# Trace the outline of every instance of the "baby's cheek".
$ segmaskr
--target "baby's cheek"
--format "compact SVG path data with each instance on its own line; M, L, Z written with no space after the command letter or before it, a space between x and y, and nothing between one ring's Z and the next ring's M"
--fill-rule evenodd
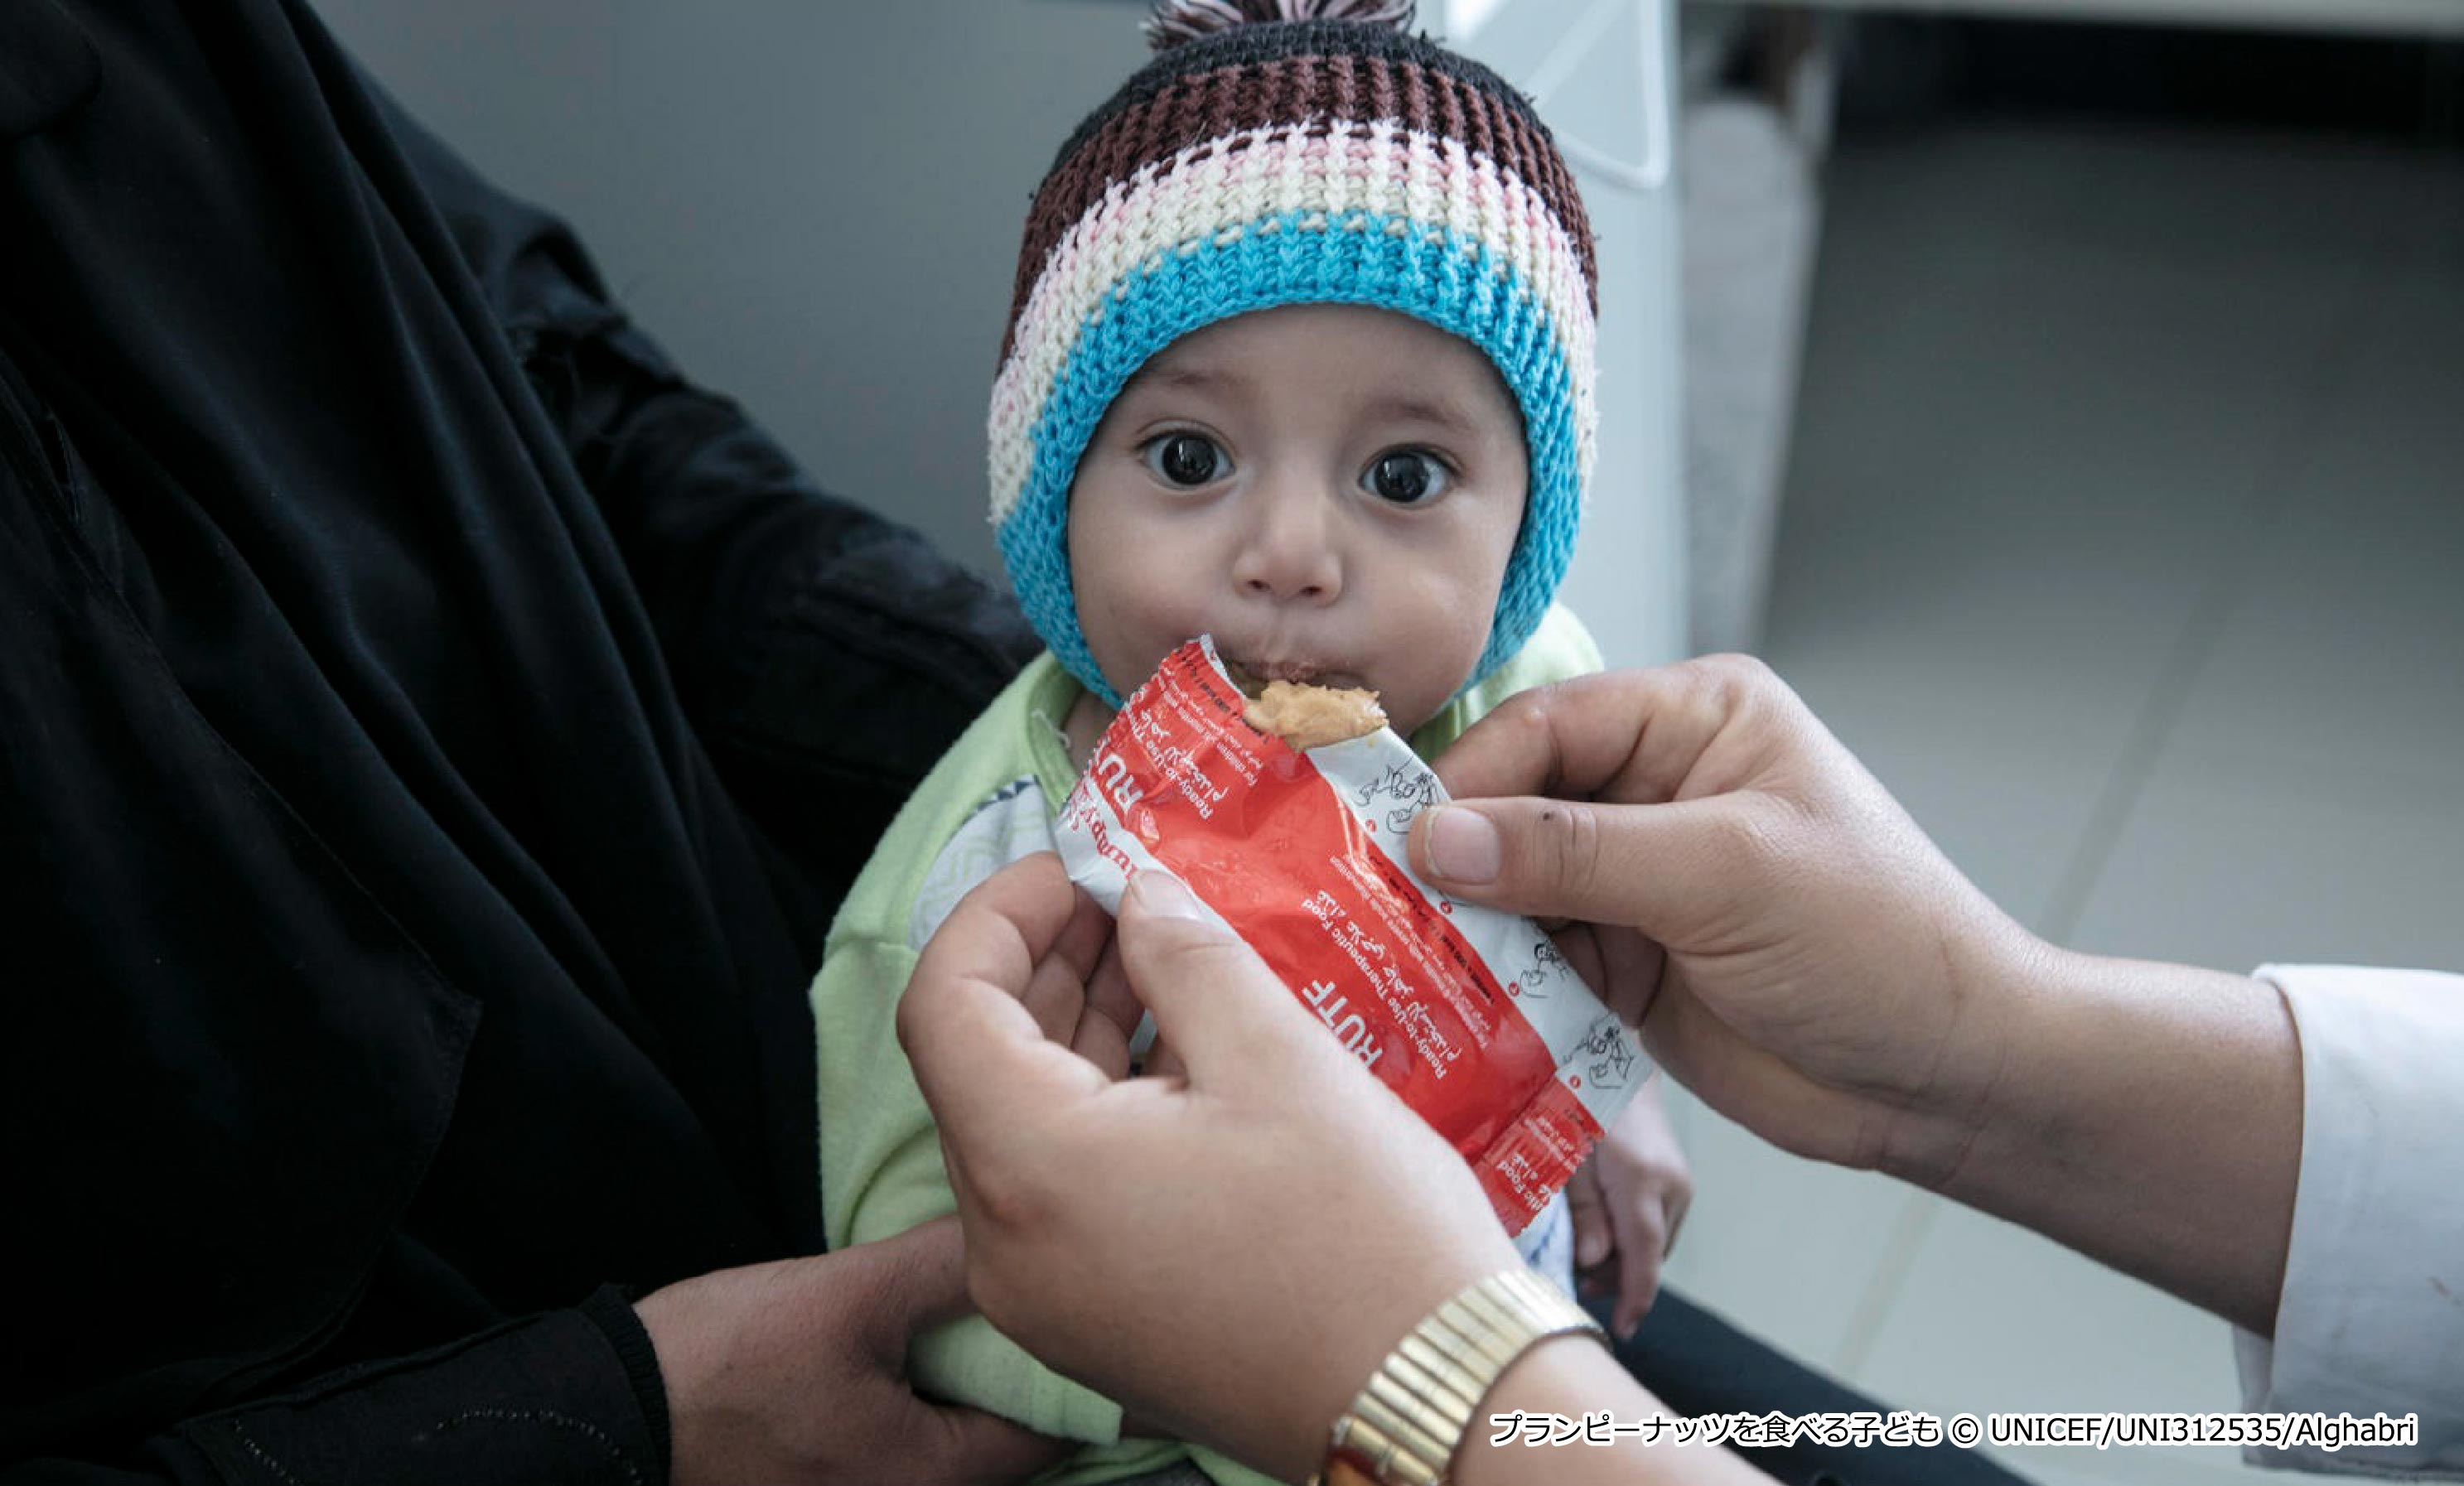
M1392 674L1381 699L1396 732L1407 737L1440 711L1468 674L1468 664L1462 667L1418 667Z
M1429 637L1426 648L1435 668L1452 672L1446 690L1450 692L1467 679L1487 643L1495 606L1494 595L1460 594L1454 596Z
M1139 618L1141 633L1154 648L1156 662L1189 641L1210 630L1209 617L1190 601L1190 595L1186 586L1175 585L1166 591L1151 594L1152 601Z
M1181 612L1149 612L1125 618L1120 632L1124 638L1111 657L1099 655L1099 663L1105 665L1108 678L1125 697L1147 681L1173 652L1206 629L1203 623Z

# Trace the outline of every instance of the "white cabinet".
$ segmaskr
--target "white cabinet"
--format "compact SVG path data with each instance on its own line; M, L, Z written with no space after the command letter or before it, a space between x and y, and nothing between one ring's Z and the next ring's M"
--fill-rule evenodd
M1533 98L1574 167L1596 238L1599 278L1599 453L1584 532L1563 596L1592 628L1611 666L1653 665L1679 658L1686 651L1686 540L1682 449L1680 243L1675 159L1675 20L1673 0L1453 0L1442 7L1423 2L1423 21L1456 50L1486 62Z

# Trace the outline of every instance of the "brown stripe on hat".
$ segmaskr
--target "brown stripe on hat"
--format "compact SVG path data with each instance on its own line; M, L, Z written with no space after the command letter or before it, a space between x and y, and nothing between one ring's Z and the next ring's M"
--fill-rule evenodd
M1313 136L1365 136L1374 120L1397 120L1413 131L1454 140L1522 180L1555 215L1574 246L1592 307L1596 310L1596 266L1589 222L1573 182L1544 125L1503 99L1511 94L1416 61L1334 53L1243 62L1177 78L1111 115L1047 175L1031 207L1000 357L1010 355L1015 327L1053 249L1111 186L1150 164L1168 175L1181 152L1243 131L1307 122Z

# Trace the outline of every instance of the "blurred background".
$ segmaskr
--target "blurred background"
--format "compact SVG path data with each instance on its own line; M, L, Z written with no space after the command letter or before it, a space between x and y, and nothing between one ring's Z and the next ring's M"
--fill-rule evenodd
M1422 22L1531 92L1575 162L1602 245L1603 467L1570 594L1617 664L1651 664L1707 647L1755 650L1788 678L1988 892L2044 935L2079 948L2247 969L2268 959L2464 966L2464 0L1928 0L1917 6L1667 4L1659 0L1422 0ZM891 512L987 570L982 421L1027 198L1069 128L1142 59L1136 0L714 0L688 6L635 0L323 0L322 12L375 74L489 174L573 220L621 296L697 380L739 397L830 488ZM1699 1191L1670 1274L1692 1297L1898 1406L1933 1410L2238 1408L2226 1326L2032 1235L1876 1177L1793 1162L1677 1095ZM2214 1485L2248 1473L2228 1451L2036 1451L2008 1460L2047 1486Z

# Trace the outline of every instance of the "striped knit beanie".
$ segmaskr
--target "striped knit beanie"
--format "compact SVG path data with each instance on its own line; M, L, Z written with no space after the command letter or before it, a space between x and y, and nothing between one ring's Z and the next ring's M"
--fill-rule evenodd
M1067 549L1067 496L1080 457L1111 403L1148 360L1189 332L1244 313L1306 301L1362 304L1405 313L1471 342L1491 360L1521 408L1529 471L1527 509L1474 681L1514 656L1539 623L1570 561L1595 447L1595 262L1591 231L1569 169L1528 102L1489 70L1406 32L1412 6L1343 0L1165 0L1147 26L1159 54L1077 128L1034 196L989 418L992 519L1011 579L1028 618L1067 669L1115 706L1079 626Z

